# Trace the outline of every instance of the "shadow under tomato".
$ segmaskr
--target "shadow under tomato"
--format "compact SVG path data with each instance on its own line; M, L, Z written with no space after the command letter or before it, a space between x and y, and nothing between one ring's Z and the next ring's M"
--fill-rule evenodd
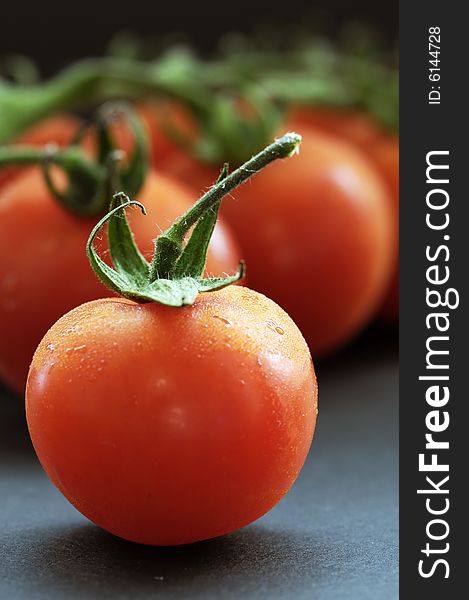
M336 563L354 553L354 549L343 544L320 543L297 532L275 532L259 525L254 525L224 537L184 546L168 547L156 547L142 546L118 539L90 524L25 531L2 541L5 561L0 569L5 571L5 579L20 580L41 598L57 596L71 598L137 598L149 595L180 598L239 597L256 592L264 596L270 589L287 588L304 576L310 584Z

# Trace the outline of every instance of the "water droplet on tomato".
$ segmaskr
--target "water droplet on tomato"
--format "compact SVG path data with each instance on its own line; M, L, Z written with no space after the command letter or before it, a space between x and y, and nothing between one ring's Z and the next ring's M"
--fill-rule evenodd
M283 335L285 331L272 320L270 319L266 321L267 326L274 331L280 335Z
M223 322L227 327L231 327L233 324L230 320L222 316L217 315L213 315L213 318L215 318Z

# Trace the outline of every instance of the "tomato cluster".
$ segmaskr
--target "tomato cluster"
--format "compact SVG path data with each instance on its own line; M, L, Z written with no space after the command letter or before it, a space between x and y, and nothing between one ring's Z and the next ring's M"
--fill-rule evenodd
M9 167L0 171L0 378L20 395L25 389L28 425L36 452L51 480L83 514L112 533L140 543L165 545L191 542L231 532L261 516L283 497L299 474L311 444L317 415L317 384L311 356L320 358L339 349L378 315L394 324L398 317L398 140L363 112L297 107L286 112L276 135L295 130L303 136L299 155L290 157L300 141L295 133L281 137L294 145L277 158L291 157L265 169L239 188L251 172L241 167L236 185L225 168L195 152L203 133L185 104L159 99L134 106L148 136L151 162L136 198L147 215L132 211L118 223L119 204L108 214L108 239L96 242L104 261L93 264L90 255L98 215L76 214L58 200L70 184L67 172L48 166ZM80 119L63 113L39 123L16 140L17 147L65 147L72 142L92 162L108 143L102 133L84 130ZM182 239L171 238L203 191L221 190L225 184L234 191L221 207L221 219L214 225L221 198L187 226ZM130 157L135 139L124 122L109 125L115 145ZM225 286L241 260L246 259L250 287ZM156 292L172 298L173 286L180 286L181 303L150 301ZM174 262L157 261L159 233L171 231L161 247ZM214 290L186 301L186 290L195 285L198 291ZM193 240L202 248L203 263L194 245Z

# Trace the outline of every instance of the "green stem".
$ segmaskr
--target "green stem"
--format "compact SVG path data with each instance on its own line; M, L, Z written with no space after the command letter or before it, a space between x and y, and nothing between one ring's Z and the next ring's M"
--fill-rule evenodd
M189 78L187 73L173 74L164 68L164 63L145 63L120 59L90 59L75 64L50 81L39 85L29 86L17 86L6 83L0 83L0 112L2 116L0 128L0 143L4 143L15 137L24 129L51 114L115 98L134 98L149 93L164 93L185 101L196 109L204 107L211 96L205 94L195 80Z
M214 101L221 91L243 95L249 88L261 90L272 100L284 106L294 102L358 107L368 111L390 127L397 126L397 74L368 59L324 49L320 43L316 49L314 45L309 49L287 53L258 51L233 53L223 60L201 61L189 53L179 56L176 51L150 62L119 58L87 59L70 66L52 80L36 85L16 85L0 81L0 144L8 142L34 123L54 113L89 106L109 99L126 98L134 99L147 95L163 94L184 102L203 125L213 125L210 120ZM209 127L208 135L220 135L218 124L214 131ZM220 162L230 157L225 149ZM239 128L237 122L230 130Z
M102 171L101 167L96 163L87 159L80 147L70 146L66 148L59 148L54 145L42 147L23 145L8 146L0 147L0 167L42 164L46 163L50 164L54 164L61 167L69 174L82 174L92 179L96 179Z
M0 168L12 165L18 166L23 165L29 165L36 164L44 160L46 154L42 147L23 146L19 145L17 146L0 147Z
M209 210L216 205L229 193L259 171L275 160L291 156L297 149L301 141L301 136L296 133L288 133L278 139L233 172L220 180L168 229L156 239L155 252L150 271L150 280L154 281L159 278L170 277L172 271L180 254L184 238L192 226Z

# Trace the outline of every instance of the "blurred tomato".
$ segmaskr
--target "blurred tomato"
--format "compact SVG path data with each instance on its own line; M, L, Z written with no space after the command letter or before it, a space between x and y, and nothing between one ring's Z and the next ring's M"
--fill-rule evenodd
M370 143L375 141L380 138L382 133L381 129L369 115L359 111L334 108L295 107L290 112L288 119L292 126L300 127L304 125L330 133L346 139L354 144L364 148Z
M310 346L313 356L324 355L341 346L369 321L381 302L391 274L395 252L394 230L388 190L376 171L357 149L350 144L318 130L303 127L298 129L303 136L299 156L267 169L254 177L252 181L234 192L234 198L222 204L222 213L233 227L241 244L246 261L250 285L273 299L289 313L301 329Z
M42 121L28 130L13 143L37 146L43 146L49 143L54 143L60 146L65 146L71 141L81 123L79 119L67 114L59 114ZM0 187L20 173L25 168L19 167L10 167L6 168L0 168Z
M198 133L198 129L193 119L185 107L173 100L159 99L145 102L138 104L136 108L137 114L145 126L150 140L150 148L153 165L158 168L162 160L166 160L172 155L180 156L183 152L180 147L173 139L172 135L178 135L189 143L197 137Z
M206 165L194 158L173 139L172 135L179 135L189 145L194 142L199 134L199 130L194 120L187 109L173 100L160 99L141 103L136 108L138 115L145 126L150 142L151 162L154 168L171 176L191 187L197 194L202 194L217 180L220 169L215 166ZM116 128L118 145L125 150L129 145L130 140L128 129Z
M383 136L370 146L368 154L370 158L375 164L387 182L391 193L391 198L393 202L393 215L395 219L396 243L397 250L396 255L393 274L380 313L381 318L386 322L390 324L397 324L399 317L399 255L398 251L399 233L399 142L397 137L391 135L387 136Z
M208 190L217 180L220 172L220 168L202 163L199 160L181 152L182 153L173 153L160 162L160 169L165 173L173 177L194 189L199 195Z
M291 111L290 120L292 127L313 126L321 130L346 139L361 149L368 158L375 166L388 185L395 223L396 248L398 248L399 226L399 136L387 133L367 114L357 111L320 108L311 108L297 107ZM394 272L389 285L380 314L383 320L391 324L398 322L399 314L399 258L397 250L394 262Z

